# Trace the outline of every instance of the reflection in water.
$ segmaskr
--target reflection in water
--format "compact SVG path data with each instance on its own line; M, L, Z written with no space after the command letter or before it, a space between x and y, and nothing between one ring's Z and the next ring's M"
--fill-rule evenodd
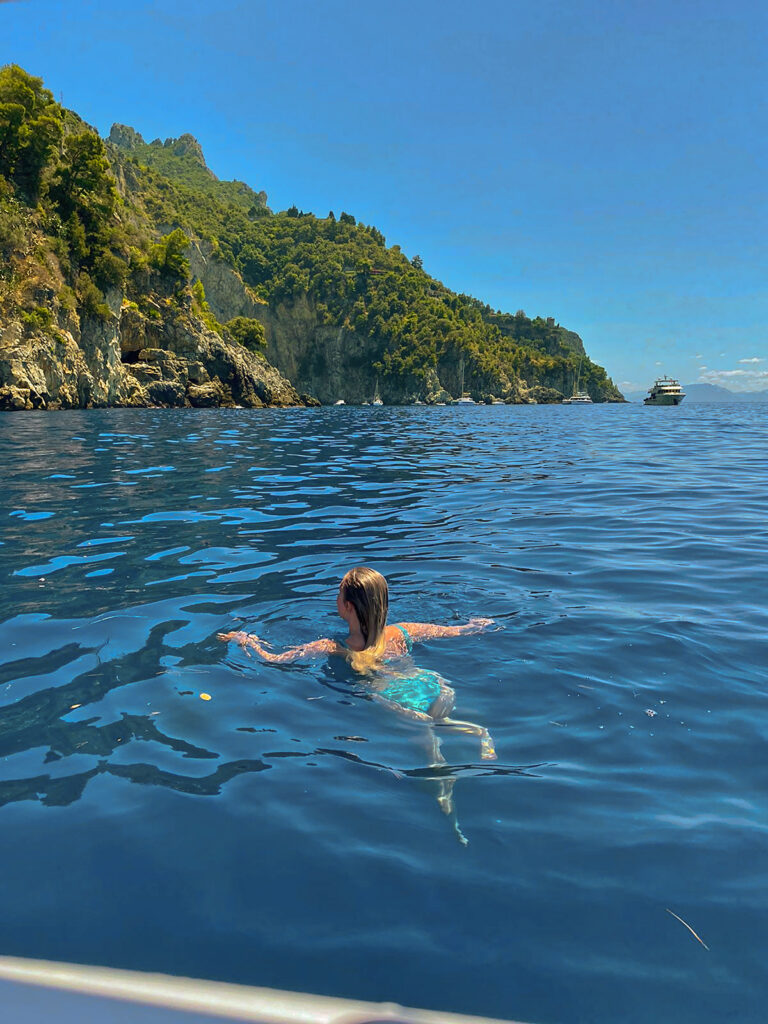
M214 796L220 793L222 785L239 775L267 770L271 766L260 760L240 760L221 765L209 775L200 777L186 776L162 770L153 765L144 763L120 765L103 762L93 769L80 773L54 779L46 775L0 783L0 806L16 801L37 799L46 806L60 806L70 804L81 797L88 782L97 776L105 774L126 779L131 782L151 786L160 786L191 795Z
M459 777L508 776L538 777L536 769L544 767L544 763L524 766L506 766L495 763L490 767L486 761L481 764L451 765L443 757L439 741L432 727L427 727L425 736L430 763L423 768L399 769L366 760L351 752L343 750L321 748L303 756L328 755L342 758L353 763L392 773L398 779L409 778L416 779L428 784L427 788L451 823L457 838L462 845L468 845L468 841L459 824L454 795L454 788ZM264 756L295 756L293 752L289 755L267 754Z
M152 629L144 649L109 662L102 662L77 676L71 683L39 690L0 709L0 757L45 745L50 747L46 760L50 761L74 753L102 755L112 753L118 745L132 739L154 740L190 757L213 758L216 754L184 741L164 736L148 717L123 714L121 721L97 727L92 724L96 719L77 722L66 722L61 718L72 710L99 702L112 690L138 681L160 676L165 671L158 659L163 653L162 637L180 624L171 622L157 625ZM54 664L58 667L66 664L62 650L28 663L36 668L27 670L23 675L36 675L43 665L48 671ZM100 648L82 648L77 645L71 645L66 649L80 654L90 652L98 655ZM25 677L20 675L11 681Z

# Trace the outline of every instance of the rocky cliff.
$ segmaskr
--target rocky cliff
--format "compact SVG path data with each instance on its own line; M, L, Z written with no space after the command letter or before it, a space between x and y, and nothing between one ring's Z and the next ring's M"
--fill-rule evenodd
M19 316L4 320L0 329L0 409L11 410L114 406L200 407L237 406L249 407L305 405L308 400L300 398L293 386L263 357L226 342L192 313L190 300L180 307L168 299L147 299L142 310L115 291L109 295L110 318L80 316L57 307L54 295L47 295L50 305L38 305L35 319ZM42 311L51 310L50 320Z
M419 400L426 404L449 403L465 392L477 402L521 404L558 402L573 392L574 370L561 363L553 365L542 380L529 382L501 371L484 369L459 349L449 349L434 366L417 379L389 378L377 372L376 365L382 354L369 337L347 326L328 325L313 296L304 290L281 302L266 303L245 285L240 275L220 257L211 243L197 241L188 250L192 275L203 283L207 300L215 316L223 323L236 315L260 320L266 332L266 357L302 394L315 396L323 405L342 400L347 404L369 404L378 393L385 404L409 404ZM594 401L623 401L620 392L607 381L592 389ZM563 332L570 347L582 358L586 356L581 338L573 332Z
M415 377L381 375L376 368L382 353L370 338L346 326L326 325L310 294L302 293L278 304L256 304L250 313L264 325L267 343L266 356L301 391L314 395L325 405L341 400L348 404L370 403L377 394L387 404L409 404L419 401L429 404L450 403L464 394L472 397L475 402L519 404L559 402L572 393L573 371L562 365L555 365L537 380L529 381L506 373L498 367L487 368L458 348L447 348L432 367ZM585 384L595 401L623 401L621 394L611 383L601 381L593 389Z

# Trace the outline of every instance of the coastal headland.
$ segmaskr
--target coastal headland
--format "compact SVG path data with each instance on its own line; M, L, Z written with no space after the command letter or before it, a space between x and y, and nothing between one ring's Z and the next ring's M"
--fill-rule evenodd
M0 410L110 407L307 406L332 403L447 404L464 397L479 403L560 403L578 383L596 403L625 400L603 368L589 360L580 337L551 318L501 312L470 296L451 291L427 273L419 256L409 259L377 229L344 212L319 217L292 207L280 213L269 210L266 194L238 181L220 181L207 166L200 145L192 135L147 143L132 127L114 125L106 141L74 112L59 105L41 81L14 64L0 71Z

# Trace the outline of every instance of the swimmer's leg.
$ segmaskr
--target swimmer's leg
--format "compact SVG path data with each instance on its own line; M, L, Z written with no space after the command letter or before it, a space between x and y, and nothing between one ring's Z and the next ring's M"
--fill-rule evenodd
M455 691L440 679L440 692L428 709L428 713L431 718L436 721L443 720L453 711L455 704Z
M375 700L396 713L409 719L426 723L432 723L433 720L430 714L406 707L398 702L392 701L376 693L373 694Z
M430 727L427 731L427 747L431 766L445 764L446 762L441 750L440 740L435 733L433 728Z
M438 726L445 726L467 734L478 736L480 739L481 755L481 759L495 760L497 757L494 744L491 736L487 729L475 723L453 719L449 717L443 717L434 723Z
M459 842L463 845L468 845L468 841L459 825L453 795L453 791L456 781L453 776L445 776L438 779L437 801L444 814L449 817ZM441 750L440 741L431 726L428 730L428 747L431 759L431 766L437 767L446 763Z
M455 781L452 777L440 777L438 781L437 802L445 815L452 815L454 811L452 792ZM438 767L447 763L441 749L440 741L431 725L427 731L427 746L430 759L430 767Z

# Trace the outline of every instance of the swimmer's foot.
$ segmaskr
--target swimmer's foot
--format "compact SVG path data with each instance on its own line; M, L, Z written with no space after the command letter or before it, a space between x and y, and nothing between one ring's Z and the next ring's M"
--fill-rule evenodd
M469 841L462 831L457 822L454 822L454 827L455 833L460 844L465 847L469 845Z
M448 816L452 814L454 810L452 795L450 792L442 792L437 797L437 801L443 813Z
M488 760L496 760L497 756L492 738L488 733L485 736L481 738L481 759Z

